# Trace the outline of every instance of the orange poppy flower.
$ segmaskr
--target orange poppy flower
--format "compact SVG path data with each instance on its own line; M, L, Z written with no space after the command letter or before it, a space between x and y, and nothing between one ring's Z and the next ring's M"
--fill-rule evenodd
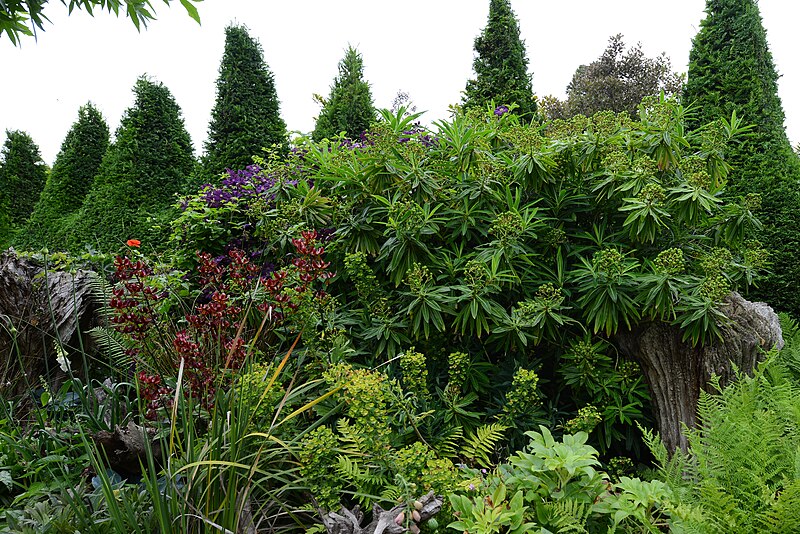
M135 239L130 239L127 241L127 245L130 247L138 247L142 244L141 243L139 240Z

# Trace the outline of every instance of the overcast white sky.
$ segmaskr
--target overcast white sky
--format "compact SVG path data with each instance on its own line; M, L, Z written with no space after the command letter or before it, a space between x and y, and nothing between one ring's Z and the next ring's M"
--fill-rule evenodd
M40 146L45 161L51 165L79 107L90 100L100 109L114 132L125 109L132 105L132 86L139 75L146 73L168 86L182 109L196 152L201 152L215 95L215 82L224 44L224 27L231 22L244 23L263 46L266 60L275 77L282 114L290 130L311 131L319 108L312 98L313 93L327 94L345 48L351 43L361 51L377 107L389 107L398 90L408 92L427 122L447 117L447 105L458 102L467 79L472 75L473 41L486 22L489 0L424 0L349 2L322 0L206 0L199 4L202 26L190 19L177 1L169 8L157 0L158 19L139 35L129 20L99 13L94 19L81 12L68 16L61 2L51 1L45 12L53 22L37 40L27 39L20 48L13 47L4 35L0 42L0 143L4 142L6 129L25 129ZM628 45L641 42L648 57L667 52L675 70L685 73L691 42L704 15L705 0L605 0L512 0L526 43L535 94L563 96L575 68L599 57L611 35L622 32ZM760 6L773 57L780 75L779 90L787 117L787 132L794 145L800 141L800 64L795 57L800 47L800 3L793 0L760 0Z

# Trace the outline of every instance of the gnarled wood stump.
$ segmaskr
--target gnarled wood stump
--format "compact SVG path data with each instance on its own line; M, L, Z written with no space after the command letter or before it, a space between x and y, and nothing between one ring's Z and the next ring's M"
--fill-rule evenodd
M419 508L413 508L409 512L405 503L395 506L389 510L385 510L377 504L373 506L373 520L363 528L360 524L363 519L363 514L357 505L351 510L342 507L340 511L324 513L320 511L325 526L329 534L400 534L408 531L406 527L406 519L410 519L416 511L419 519L408 521L411 525L411 530L419 533L419 524L428 520L440 511L443 503L443 497L437 496L432 491L419 499L417 504Z
M54 349L56 341L67 347L79 347L78 336L90 326L96 306L91 294L91 277L97 275L90 271L67 272L46 270L44 266L32 259L18 256L12 248L0 254L0 394L15 396L25 393L29 384L39 384L39 376L45 375L47 370L58 369Z
M615 341L622 353L637 360L641 365L650 390L654 414L661 437L669 452L679 448L685 451L688 444L682 425L692 428L697 424L696 410L701 390L708 390L712 374L720 377L720 385L729 384L735 377L733 365L741 371L750 373L765 351L783 346L782 332L777 314L766 304L747 301L737 293L732 293L726 300L724 311L731 323L724 328L723 340L708 345L695 347L681 340L682 333L678 327L664 323L649 323L641 325L631 331L617 334Z

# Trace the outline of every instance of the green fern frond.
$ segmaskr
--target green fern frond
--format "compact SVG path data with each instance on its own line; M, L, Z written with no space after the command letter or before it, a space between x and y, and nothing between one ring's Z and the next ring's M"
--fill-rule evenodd
M582 534L588 532L586 529L586 524L592 511L590 503L582 502L570 498L558 501L546 505L551 511L552 515L550 526L556 528L559 534L576 533Z
M105 278L94 272L89 278L89 284L90 292L95 301L98 305L97 313L103 320L106 324L113 315L113 310L109 305L112 295L113 287Z
M379 471L370 469L369 465L362 467L360 463L356 460L340 454L336 467L337 475L343 479L346 483L358 489L354 494L361 505L368 505L383 498L379 494L383 488L390 483L386 475Z
M371 452L366 442L366 438L363 433L358 430L345 419L339 419L336 424L340 436L341 448L343 452L350 456L366 456Z
M471 433L466 436L466 442L460 449L460 455L469 460L479 462L484 466L489 466L493 465L491 457L496 451L498 443L502 441L504 437L504 433L507 427L498 423L492 423L478 427L473 434Z
M435 440L431 440L431 444L434 449L441 456L451 458L457 457L464 435L463 428L460 426L456 426L448 429L444 432L438 435Z
M88 332L91 338L103 354L105 354L114 367L121 369L125 369L134 364L133 357L125 352L131 345L121 334L112 328L103 326L91 328Z
M774 505L767 511L764 524L762 528L764 532L772 532L776 533L791 532L800 532L800 492L800 477L797 478L776 494L777 499Z

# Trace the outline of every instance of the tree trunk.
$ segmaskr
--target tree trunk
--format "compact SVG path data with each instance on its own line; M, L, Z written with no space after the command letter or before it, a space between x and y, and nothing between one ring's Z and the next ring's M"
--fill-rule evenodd
M67 353L76 351L80 344L78 338L91 324L96 307L91 294L91 277L96 275L90 271L78 271L74 273L45 270L44 266L32 259L17 256L12 248L0 254L0 394L14 396L25 394L29 387L38 387L41 376L47 376L50 369L50 379L59 374L54 351L55 343L59 341ZM55 390L59 384L51 384ZM60 373L62 380L65 375Z
M783 346L782 332L777 314L766 303L751 303L734 292L726 300L724 311L731 323L723 331L723 340L704 346L693 347L688 343L681 341L682 333L678 327L664 323L645 323L631 331L618 334L615 340L622 353L639 361L649 387L656 423L663 442L670 452L678 448L686 451L688 444L682 425L692 428L697 424L696 411L701 390L711 391L709 383L713 375L718 376L723 387L735 379L734 367L748 374L766 351Z

